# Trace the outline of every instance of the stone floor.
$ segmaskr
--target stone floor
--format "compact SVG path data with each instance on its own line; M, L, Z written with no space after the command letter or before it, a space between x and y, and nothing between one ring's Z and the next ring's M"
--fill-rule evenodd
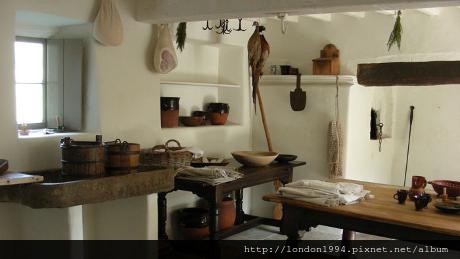
M279 234L279 228L265 225L262 225L255 228L253 228L227 238L227 240L285 240L286 236ZM325 226L318 226L310 231L305 233L302 239L305 240L341 240L342 230ZM356 240L390 240L387 238L370 235L362 233L356 233Z

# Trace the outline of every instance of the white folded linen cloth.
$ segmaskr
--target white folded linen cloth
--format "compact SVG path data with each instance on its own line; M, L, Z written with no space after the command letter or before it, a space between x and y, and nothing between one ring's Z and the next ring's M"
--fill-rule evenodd
M212 167L196 168L188 166L177 169L177 178L187 179L188 180L199 181L207 183L211 185L216 185L227 182L233 181L242 177L244 175L230 168L226 167Z
M333 207L335 206L352 204L364 199L371 191L364 190L362 185L342 182L334 183L316 180L300 180L295 182L287 184L279 189L279 192L282 196L326 206Z

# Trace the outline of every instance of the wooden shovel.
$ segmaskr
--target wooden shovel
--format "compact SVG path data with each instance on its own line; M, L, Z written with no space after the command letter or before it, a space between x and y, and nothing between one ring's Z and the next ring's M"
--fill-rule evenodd
M306 92L302 90L301 85L301 76L300 72L297 76L296 84L296 88L295 90L290 92L290 102L292 110L297 111L301 111L305 109L306 105Z
M6 160L0 159L0 175L7 171L8 169L8 161Z

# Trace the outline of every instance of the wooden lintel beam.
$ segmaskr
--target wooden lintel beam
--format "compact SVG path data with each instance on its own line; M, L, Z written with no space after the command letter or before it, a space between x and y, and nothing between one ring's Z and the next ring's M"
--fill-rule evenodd
M383 63L359 64L357 74L358 83L365 86L422 86L435 85L456 84L460 84L460 61L432 61L428 62L401 62Z

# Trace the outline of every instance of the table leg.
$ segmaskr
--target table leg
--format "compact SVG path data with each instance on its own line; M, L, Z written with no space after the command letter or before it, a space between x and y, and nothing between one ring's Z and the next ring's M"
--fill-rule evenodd
M243 223L244 223L244 214L245 214L243 210L243 189L240 189L235 191L235 195L236 201L235 200L236 206L236 214L235 225L239 225Z
M219 230L219 217L220 211L219 211L221 200L222 202L222 195L218 195L217 193L213 193L207 199L209 207L209 239L212 240L217 240L218 238L217 233Z
M342 253L341 252L340 258L344 258L349 259L356 258L356 256L348 252L348 251L352 251L353 245L356 235L357 234L353 231L343 229L342 238L342 246L344 246L346 252Z
M310 228L303 219L301 211L297 210L295 207L291 207L283 203L283 216L281 222L280 232L288 237L288 243L294 243L302 238L305 230L309 230Z
M166 194L168 193L161 192L163 193L158 193L157 203L158 209L158 239L161 240L168 240L168 237L166 231L167 211L167 207Z

